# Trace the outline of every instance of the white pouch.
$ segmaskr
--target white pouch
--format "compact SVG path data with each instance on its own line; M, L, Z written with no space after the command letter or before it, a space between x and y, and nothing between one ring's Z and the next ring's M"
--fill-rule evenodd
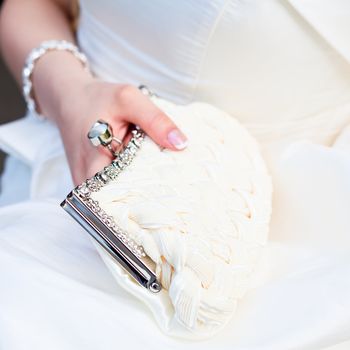
M233 117L209 104L197 102L185 106L177 105L153 95L152 101L171 118L188 137L188 146L182 151L163 150L147 135L140 139L139 147L134 148L132 158L122 170L116 172L118 157L110 165L75 189L88 205L85 209L96 211L107 227L117 227L124 235L115 238L117 231L110 231L117 242L125 245L136 257L148 266L161 286L161 290L150 290L150 284L142 285L110 253L110 240L90 224L85 223L91 219L90 213L82 215L71 202L72 192L61 205L94 236L97 249L120 285L145 303L151 310L160 328L168 335L184 338L199 339L211 337L224 327L233 316L238 301L247 291L262 249L267 241L271 210L272 192L271 180L255 139Z

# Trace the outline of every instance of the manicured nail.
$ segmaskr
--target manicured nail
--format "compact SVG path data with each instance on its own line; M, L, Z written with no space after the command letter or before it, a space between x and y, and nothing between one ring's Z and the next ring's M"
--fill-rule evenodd
M169 142L173 145L178 149L183 149L187 146L188 142L187 138L185 136L181 131L177 129L173 129L173 130L169 132L168 137Z

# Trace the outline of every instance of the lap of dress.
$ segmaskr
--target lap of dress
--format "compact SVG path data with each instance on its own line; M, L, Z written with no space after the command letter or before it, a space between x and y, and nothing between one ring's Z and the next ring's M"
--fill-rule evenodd
M168 337L159 330L149 310L139 301L119 287L99 256L88 235L58 206L72 187L68 166L57 129L48 122L43 123L26 116L20 120L0 126L0 147L9 154L1 180L0 211L0 344L2 349L112 349L126 347L130 349L149 348L234 349L324 349L330 346L332 350L348 349L350 337L350 215L350 128L345 128L331 147L304 140L290 142L273 161L271 167L274 186L274 194L270 238L257 273L254 288L242 299L232 320L224 330L213 338L200 342L191 342ZM9 137L15 133L21 141L15 142ZM36 135L43 137L29 140L25 135Z

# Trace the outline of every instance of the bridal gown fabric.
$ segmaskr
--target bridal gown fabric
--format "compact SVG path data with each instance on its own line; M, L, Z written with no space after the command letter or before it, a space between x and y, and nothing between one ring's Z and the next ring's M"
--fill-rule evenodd
M269 238L249 292L240 302L234 316L225 329L211 339L199 342L168 337L161 331L147 307L120 287L102 260L87 234L58 206L73 186L59 133L53 123L37 121L29 115L0 127L0 147L9 154L1 180L0 211L0 348L7 349L157 349L248 349L252 350L295 349L350 349L350 39L350 3L345 0L257 0L149 1L127 2L111 0L83 0L81 4L81 17L78 29L78 42L88 57L95 75L109 81L147 85L163 97L181 105L200 99L217 106L238 119L259 142L271 174L274 188L272 214Z

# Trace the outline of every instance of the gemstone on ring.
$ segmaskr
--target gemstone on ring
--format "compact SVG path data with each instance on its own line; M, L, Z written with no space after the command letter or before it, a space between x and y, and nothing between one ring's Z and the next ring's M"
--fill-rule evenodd
M101 119L97 120L99 121L96 121L89 131L88 136L89 139L94 146L100 146L98 145L106 146L110 144L112 142L113 138L112 129L110 125L106 122Z

